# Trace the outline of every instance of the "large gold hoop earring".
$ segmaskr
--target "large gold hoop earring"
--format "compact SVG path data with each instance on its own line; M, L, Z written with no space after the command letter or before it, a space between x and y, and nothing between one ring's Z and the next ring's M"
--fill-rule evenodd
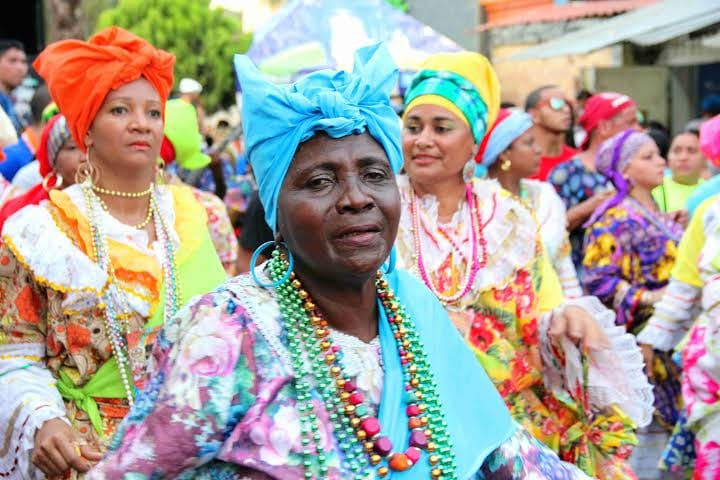
M89 180L93 184L97 184L100 175L98 169L91 163L90 158L90 148L88 145L83 161L79 165L76 171L75 176L75 183L79 184Z
M53 188L58 190L62 189L63 182L63 178L60 174L55 172L51 172L43 178L42 183L42 187L45 191L49 193ZM50 181L51 181L54 176L56 180L53 185L50 185Z

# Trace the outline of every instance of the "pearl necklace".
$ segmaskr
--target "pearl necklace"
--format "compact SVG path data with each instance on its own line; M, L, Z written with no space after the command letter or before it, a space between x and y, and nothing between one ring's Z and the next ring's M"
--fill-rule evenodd
M325 478L328 471L325 454L320 445L319 423L314 409L309 378L314 379L332 423L343 456L341 460L354 479L365 479L369 468L377 467L376 473L381 478L387 476L391 470L399 472L412 468L421 458L424 450L431 468L431 479L454 478L456 466L452 447L432 371L413 322L380 273L377 277L376 288L396 340L404 377L406 412L410 431L409 445L404 452L394 452L391 440L382 434L382 429L378 419L372 415L362 393L357 390L357 383L344 372L342 350L329 336L328 323L293 272L289 279L277 288L278 301L287 336L295 380L298 409L300 413L304 474L305 479L313 479L313 467L318 472L317 479ZM269 263L270 275L275 280L282 278L289 267L284 255L275 249Z
M94 194L91 184L86 182L81 185L88 213L92 242L91 247L93 260L108 273L108 283L102 293L102 298L105 311L104 323L106 334L110 341L112 352L116 360L128 403L131 408L134 404L134 384L128 376L133 373L136 366L132 365L126 337L128 326L127 320L132 312L128 305L126 295L122 291L109 255L108 236L102 234L100 227L101 223L97 206L102 204L102 200ZM162 262L165 282L165 300L164 319L166 323L177 311L182 302L182 297L176 275L175 252L169 235L167 226L158 206L153 192L151 192L150 213L158 219L156 223L156 235L161 244L165 246L165 254Z
M153 192L155 187L153 182L146 190L139 192L126 192L106 189L92 184L92 188L95 192L107 195L120 197L131 198L139 198L144 197L149 195Z
M414 191L410 186L410 206L416 263L423 282L444 305L453 304L465 296L472 287L479 271L487 265L487 254L486 241L483 234L485 225L479 225L479 210L477 201L472 191L472 182L467 182L466 187L466 199L470 212L470 221L472 252L471 263L463 272L463 278L458 286L456 293L452 295L444 295L439 290L428 273L422 251L421 240L421 225L420 214ZM448 239L452 247L464 257L459 248L446 232L441 229L441 233ZM482 248L482 259L478 261L478 245Z

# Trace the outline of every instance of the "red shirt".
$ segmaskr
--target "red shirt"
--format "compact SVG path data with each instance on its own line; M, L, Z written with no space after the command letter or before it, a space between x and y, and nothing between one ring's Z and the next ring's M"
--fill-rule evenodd
M575 156L578 151L564 144L563 144L561 152L558 156L552 157L547 157L545 156L541 157L540 165L538 171L533 175L528 178L533 179L546 181L549 174L556 166L569 160Z

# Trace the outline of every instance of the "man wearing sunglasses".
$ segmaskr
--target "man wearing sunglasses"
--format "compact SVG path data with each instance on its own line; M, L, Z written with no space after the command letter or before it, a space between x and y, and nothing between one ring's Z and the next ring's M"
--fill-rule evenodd
M531 115L534 124L533 129L534 137L542 152L539 170L530 178L545 181L550 171L556 166L570 159L575 155L576 151L565 144L566 135L572 124L571 108L559 87L552 85L547 85L536 89L529 94L525 103L525 111Z
M566 206L573 261L581 276L580 266L582 262L584 231L582 226L602 203L614 194L606 178L594 169L596 153L602 143L617 133L630 128L640 129L635 102L629 96L611 92L603 92L594 95L588 99L583 113L578 122L587 134L581 146L581 151L571 159L558 165L549 173L547 181L553 185Z

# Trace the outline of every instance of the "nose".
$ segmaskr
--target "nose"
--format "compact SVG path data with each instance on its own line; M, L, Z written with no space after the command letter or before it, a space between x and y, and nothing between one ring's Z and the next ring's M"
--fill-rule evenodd
M375 201L365 190L360 180L357 176L353 176L344 181L344 189L338 201L337 207L338 213L355 213L370 210L375 207Z
M425 148L431 146L433 143L433 136L432 129L428 126L426 126L421 129L421 131L417 134L416 145L421 148Z
M145 132L149 130L149 123L148 118L144 111L140 110L135 110L131 115L130 124L130 128L134 130L141 131Z

